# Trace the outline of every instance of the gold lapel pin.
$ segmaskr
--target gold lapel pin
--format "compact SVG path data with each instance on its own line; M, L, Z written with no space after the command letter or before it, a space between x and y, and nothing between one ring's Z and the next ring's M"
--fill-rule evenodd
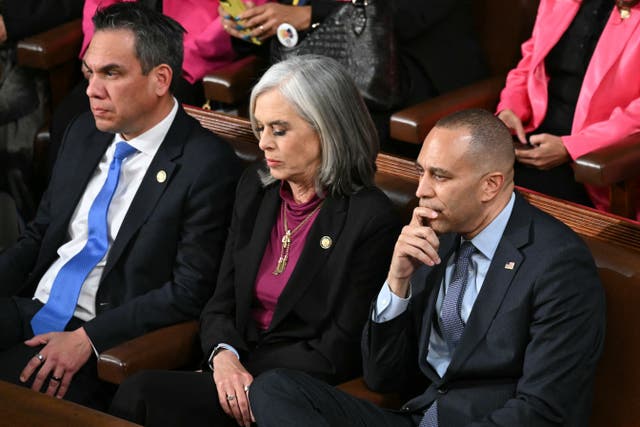
M509 270L513 270L515 266L515 262L511 261L507 263L506 263L504 267L505 269Z
M324 250L329 249L332 245L332 239L328 236L323 236L320 240L320 245Z
M157 173L156 178L159 183L163 183L166 181L167 175L165 171L163 170L161 170Z

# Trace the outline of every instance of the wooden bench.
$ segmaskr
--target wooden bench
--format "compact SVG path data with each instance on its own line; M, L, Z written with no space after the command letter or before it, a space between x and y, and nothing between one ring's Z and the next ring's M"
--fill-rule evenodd
M138 425L74 403L54 398L31 390L27 388L0 381L0 425L27 427L32 426L61 427L77 426L90 427L133 427Z
M640 305L640 225L625 219L521 189L518 190L534 205L565 223L583 238L593 253L607 297L607 335L604 352L596 374L592 420L592 426L625 427L638 424L640 419L640 329L635 327L637 309ZM129 375L141 369L172 369L190 366L200 357L197 342L198 322L192 321L162 329L125 343L100 355L98 366L99 375L105 381L119 383ZM418 177L413 161L380 154L377 160L376 183L383 189L396 205L406 221L416 203L414 196ZM229 140L240 155L247 161L261 157L248 121L220 113L210 112L187 106L187 112L196 118L207 128ZM347 390L384 406L398 407L399 402L391 396L381 395L367 390L360 378L342 386Z

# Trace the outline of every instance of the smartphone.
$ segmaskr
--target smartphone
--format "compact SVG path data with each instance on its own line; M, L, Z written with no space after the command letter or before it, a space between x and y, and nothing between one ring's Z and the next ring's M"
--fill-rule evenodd
M246 4L241 0L220 0L220 4L226 13L236 19L240 14L246 10ZM261 45L263 43L255 37L250 37L248 40L257 45ZM251 32L248 28L240 32L244 35L247 35Z

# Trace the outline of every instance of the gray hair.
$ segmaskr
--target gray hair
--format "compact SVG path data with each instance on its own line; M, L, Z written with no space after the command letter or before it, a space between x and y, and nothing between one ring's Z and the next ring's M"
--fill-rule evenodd
M135 50L137 58L140 62L143 75L147 74L155 67L161 64L167 64L172 70L173 75L170 88L174 92L176 79L182 74L183 50L183 35L185 31L183 27L173 19L143 5L137 2L123 2L98 9L93 18L95 31L127 29L133 33L135 41Z
M315 184L316 191L320 196L325 192L337 196L352 194L362 187L372 186L376 167L375 161L379 146L377 131L355 84L342 66L333 59L317 55L303 55L280 62L270 67L253 89L250 100L250 116L254 134L259 138L256 121L254 115L257 99L260 95L276 88L296 111L318 134L321 146L322 158ZM269 173L261 173L262 182L266 186L276 181Z

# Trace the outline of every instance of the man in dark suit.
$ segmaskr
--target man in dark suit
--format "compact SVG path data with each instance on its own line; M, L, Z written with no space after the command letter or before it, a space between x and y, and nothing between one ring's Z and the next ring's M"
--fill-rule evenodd
M513 191L513 152L510 133L489 112L469 109L441 120L427 136L416 164L421 174L417 194L420 203L396 244L388 277L372 307L371 317L363 335L363 358L366 384L378 391L396 391L409 398L398 412L385 411L293 371L273 371L256 379L249 390L252 410L260 426L318 425L417 426L583 426L588 424L593 374L602 349L605 317L604 298L592 258L583 242L563 224L529 205Z
M92 113L81 115L68 127L51 180L36 217L18 242L0 256L0 379L23 383L50 395L100 407L104 402L104 385L97 380L94 354L159 327L195 318L212 293L226 235L240 164L229 146L204 129L184 112L170 92L182 64L182 28L175 21L136 3L120 3L100 11L95 15L96 32L83 61Z

